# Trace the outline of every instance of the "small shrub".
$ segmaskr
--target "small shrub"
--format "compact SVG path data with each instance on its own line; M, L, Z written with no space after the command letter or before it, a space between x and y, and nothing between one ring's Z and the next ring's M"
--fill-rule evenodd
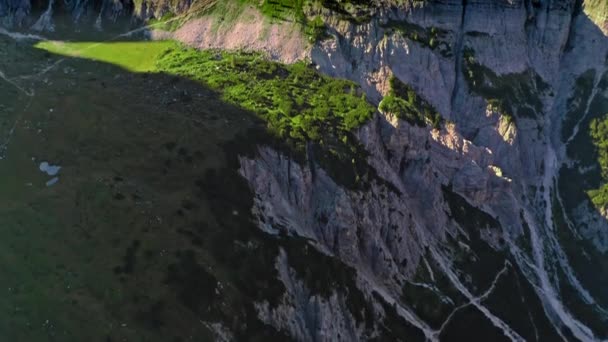
M589 128L589 132L597 151L598 161L601 171L603 182L599 189L589 190L587 193L592 202L598 209L602 209L608 206L608 184L605 182L608 181L608 113L601 119L593 119L590 124Z
M407 121L412 124L420 126L424 126L428 124L437 129L441 127L443 120L440 114L426 101L417 95L417 93L412 88L395 77L391 76L390 83L391 89L388 95L384 97L378 107L381 112L394 114L399 118Z

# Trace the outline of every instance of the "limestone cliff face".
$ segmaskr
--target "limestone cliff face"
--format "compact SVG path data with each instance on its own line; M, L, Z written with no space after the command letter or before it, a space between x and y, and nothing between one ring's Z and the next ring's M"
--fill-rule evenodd
M262 148L258 160L242 159L242 171L257 195L255 213L260 219L260 226L271 233L279 225L294 234L310 238L320 250L339 258L359 271L362 289L371 298L382 292L384 300L399 308L401 316L432 340L443 332L419 317L425 315L402 298L403 286L415 281L418 268L433 263L470 304L475 302L474 288L478 286L457 262L461 247L472 242L465 229L466 220L458 222L445 187L465 197L467 202L497 219L498 225L481 233L483 242L515 261L512 267L520 270L535 288L551 323L559 334L567 331L579 340L605 339L607 331L592 321L606 322L605 308L608 303L603 293L591 290L593 281L572 267L570 258L556 230L560 203L556 204L558 170L567 159L560 133L577 77L590 68L603 75L608 44L600 28L580 12L575 1L532 2L516 1L445 1L414 7L389 7L376 9L369 23L353 24L323 12L331 37L312 47L312 60L323 72L336 77L350 78L361 84L372 100L377 101L389 91L388 76L393 75L411 86L437 109L450 123L440 130L414 127L391 116L379 115L359 131L358 136L370 154L368 161L384 182L375 183L366 191L349 191L339 187L323 171L295 165L277 152ZM584 201L571 218L571 228L593 243L598 252L606 251L607 222ZM492 97L510 96L507 92L534 83L545 84L513 96L518 103L538 103L527 116L521 107L514 122L487 106ZM481 89L467 79L465 51L473 51L479 64L491 70L488 87L496 93ZM525 332L510 329L505 318L493 314L494 308L482 305L479 309L494 326L513 341L524 337ZM561 291L573 287L582 305L597 313L597 318L581 317L574 313L575 307L561 303ZM441 31L439 48L401 32L399 24L404 22L419 32ZM498 268L495 281L499 281L502 270ZM460 241L456 247L449 243L453 239ZM503 89L499 84L503 80L509 82Z
M422 330L428 339L440 333L429 326L400 300L403 287L414 279L421 265L446 261L450 257L426 253L430 250L439 252L442 243L449 239L462 237L458 227L448 214L450 209L443 196L442 187L451 184L454 190L467 194L479 205L494 201L511 205L513 196L509 180L497 174L491 151L474 145L466 140L451 127L442 132L413 127L397 120L392 126L383 116L379 116L358 133L371 155L369 162L378 172L379 177L390 184L373 183L367 191L349 191L340 187L321 169L310 169L296 164L280 154L267 148L261 148L258 159L241 159L241 174L249 180L256 194L254 213L259 220L259 227L271 234L279 234L279 228L285 228L292 234L311 239L320 250L340 259L358 270L362 290L373 299L373 293L382 293L384 302L394 303L410 317L410 323ZM504 233L496 227L488 227L489 239L499 250L503 248L497 237ZM358 341L369 337L355 329L342 336L357 336ZM330 319L333 311L321 305L319 314ZM295 331L316 329L310 326L291 327ZM501 211L512 215L514 208L502 206ZM289 312L278 316L297 314L298 310Z

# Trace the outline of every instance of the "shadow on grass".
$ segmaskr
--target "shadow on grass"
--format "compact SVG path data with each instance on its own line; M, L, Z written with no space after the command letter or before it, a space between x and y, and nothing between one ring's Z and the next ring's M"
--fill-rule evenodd
M220 95L197 82L171 75L147 73L135 74L112 65L63 56L66 60L47 73L21 82L35 90L35 97L22 99L11 110L22 111L5 159L0 167L12 179L4 181L27 185L0 196L3 206L0 210L2 263L0 277L11 290L0 301L7 308L0 320L0 335L14 341L123 341L163 341L212 340L211 323L220 322L234 333L237 340L288 340L286 336L258 320L252 303L265 300L275 305L285 290L277 278L274 265L282 239L264 235L253 223L250 213L254 198L246 182L238 174L237 155L254 155L258 143L268 144L280 148L279 142L266 132L265 125L254 114L222 101ZM59 57L32 48L28 43L20 42L4 66L14 63L26 71L28 63L34 69L55 62ZM50 160L63 166L58 185L46 188L43 179L32 180L23 170L36 169L38 160ZM290 254L304 250L305 242L290 242ZM15 195L22 190L28 195Z
M34 92L35 97L21 96L11 109L17 126L1 167L8 183L26 184L1 195L0 222L3 226L0 247L7 260L16 260L0 270L0 278L10 279L15 293L0 300L10 307L19 308L19 313L0 317L0 334L12 340L111 341L161 341L212 340L214 323L220 323L234 334L236 340L290 340L287 336L259 320L253 303L266 301L272 307L277 305L286 291L274 267L281 248L293 262L292 267L313 292L326 297L332 294L327 284L347 297L349 310L358 322L371 323L374 312L356 285L354 269L317 251L304 239L291 236L269 236L256 227L252 218L253 195L246 181L238 174L238 156L255 156L258 145L267 145L302 163L305 152L267 132L267 124L251 112L222 100L222 95L199 82L172 74L128 71L151 69L123 68L146 55L114 56L106 51L103 59L114 64L92 61L85 51L70 50L60 56L37 48L41 44L3 39L9 53L0 63L2 69L13 69L8 76ZM62 166L59 183L45 188L45 178L31 180L32 174L43 159ZM348 167L331 159L320 147L314 146L319 163L333 163L345 181L353 181ZM111 40L116 44L138 44L136 36ZM71 37L92 40L88 33ZM90 49L89 42L77 48Z

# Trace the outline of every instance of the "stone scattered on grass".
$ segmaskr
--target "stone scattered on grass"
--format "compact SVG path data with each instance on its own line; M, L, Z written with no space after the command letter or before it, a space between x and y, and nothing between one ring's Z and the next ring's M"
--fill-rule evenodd
M40 171L45 173L50 176L56 176L60 170L61 168L61 166L51 165L47 162L41 162L40 166L39 167Z
M46 186L49 187L55 184L59 181L59 177L53 177L53 178L46 182Z

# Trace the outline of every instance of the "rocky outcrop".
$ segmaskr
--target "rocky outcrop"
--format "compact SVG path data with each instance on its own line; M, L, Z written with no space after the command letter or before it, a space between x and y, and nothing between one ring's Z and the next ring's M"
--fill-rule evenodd
M289 22L280 22L276 23L266 18L253 7L246 7L237 18L230 22L226 22L218 16L206 16L189 21L170 35L171 37L196 48L207 49L241 50L262 52L271 59L287 63L291 63L307 59L309 55L309 43L302 33L300 26Z
M276 308L271 308L268 303L257 303L257 309L262 321L266 323L277 327L285 331L289 331L294 338L299 341L354 341L358 339L362 331L358 327L358 323L349 311L346 303L348 299L334 291L327 299L318 294L312 293L289 266L289 262L284 251L280 252L276 266L279 271L279 278L287 287L286 295L281 304Z
M425 128L414 127L397 120L392 124L383 117L379 116L360 131L359 136L371 155L369 162L377 170L379 178L389 183L373 183L367 191L351 191L341 188L321 169L304 167L277 152L267 148L261 148L257 159L241 159L241 174L249 180L256 195L254 211L259 226L270 234L279 234L281 230L316 241L317 248L336 257L357 269L364 285L362 289L370 299L380 287L390 302L400 303L400 293L403 286L413 279L424 259L427 249L438 249L446 240L460 235L459 229L446 213L449 207L444 198L442 188L449 184L457 191L465 194L478 205L495 202L502 203L511 200L510 180L500 176L495 166L492 154L488 149L476 146L458 134L452 125L441 131L430 132ZM283 327L287 318L276 312L272 315L264 309L266 320ZM517 213L507 206L502 206L501 211L514 220L504 220L511 225L517 222ZM332 317L333 309L328 303L319 308L321 316ZM406 303L396 304L402 310L409 310ZM290 327L293 334L300 336L299 328ZM339 321L323 323L344 326ZM421 325L415 318L409 323ZM339 330L344 337L348 332ZM361 334L356 340L364 339Z

